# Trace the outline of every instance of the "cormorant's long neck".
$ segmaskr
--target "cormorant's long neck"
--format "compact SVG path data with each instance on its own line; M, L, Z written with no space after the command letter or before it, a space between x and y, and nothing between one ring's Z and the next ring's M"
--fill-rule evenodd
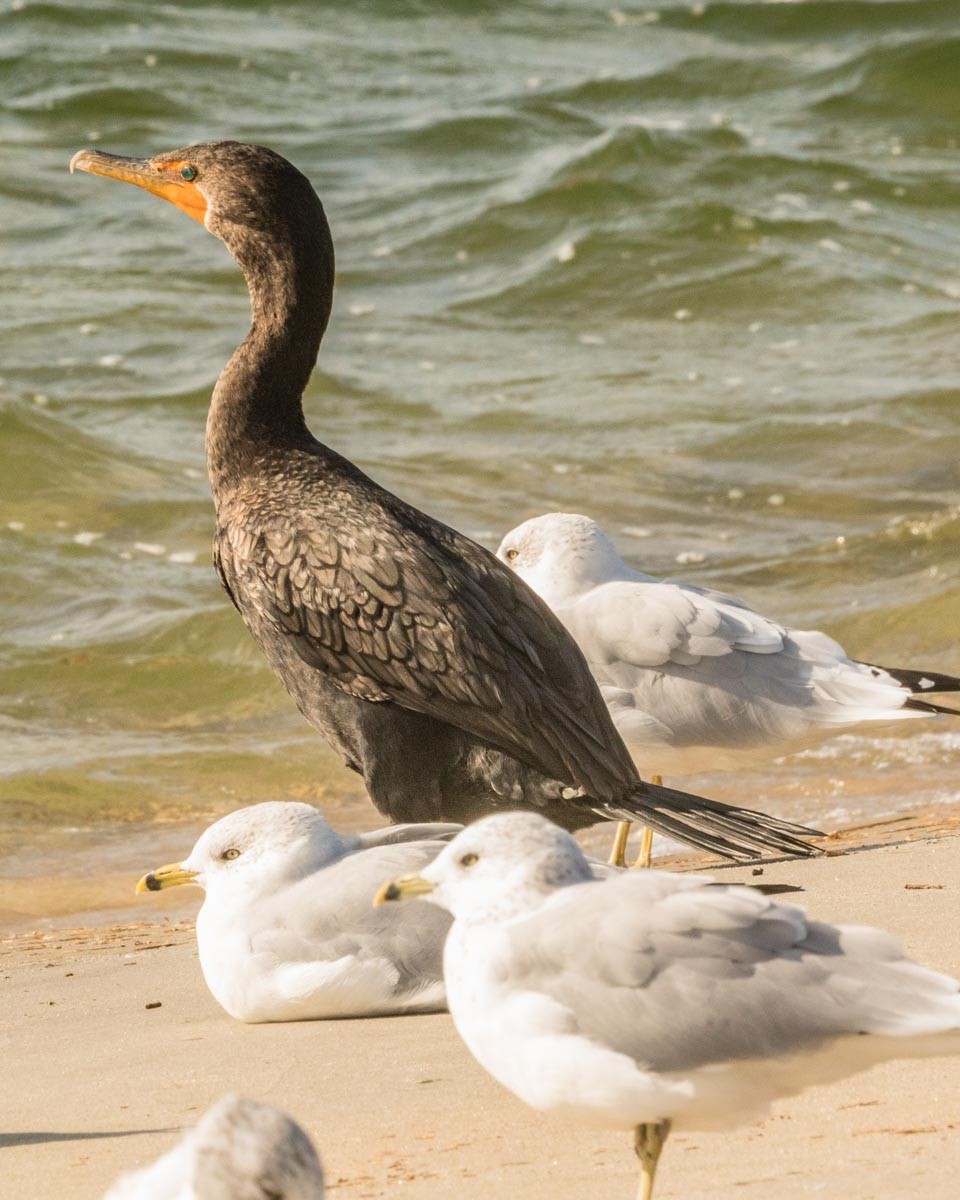
M226 229L221 235L242 268L250 294L252 317L250 330L221 373L214 390L206 427L206 456L214 496L230 491L265 452L302 445L310 439L302 411L302 394L314 366L330 312L333 286L333 246L321 208L318 218L284 236L281 230Z

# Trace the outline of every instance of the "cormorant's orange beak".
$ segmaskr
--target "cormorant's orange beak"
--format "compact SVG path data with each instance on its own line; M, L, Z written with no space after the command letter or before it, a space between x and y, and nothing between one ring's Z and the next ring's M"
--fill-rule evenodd
M188 215L203 224L207 210L206 198L194 182L184 179L181 173L184 167L191 166L185 162L162 162L156 165L149 159L135 159L91 149L84 149L75 154L70 163L71 174L76 169L134 184L174 204Z

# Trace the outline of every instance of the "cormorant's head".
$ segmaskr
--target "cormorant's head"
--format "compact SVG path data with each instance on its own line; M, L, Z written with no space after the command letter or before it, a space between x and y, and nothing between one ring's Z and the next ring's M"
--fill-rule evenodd
M265 242L297 246L317 237L330 240L321 204L308 179L283 157L266 147L230 141L200 143L143 159L129 158L93 149L80 150L71 161L70 168L132 183L171 202L223 240L241 263L247 255L242 252Z

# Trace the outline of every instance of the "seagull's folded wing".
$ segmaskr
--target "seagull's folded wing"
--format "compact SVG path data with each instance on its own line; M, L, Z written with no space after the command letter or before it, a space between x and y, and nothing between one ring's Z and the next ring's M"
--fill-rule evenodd
M878 930L808 923L802 909L776 902L748 888L706 886L706 880L660 873L629 875L563 889L531 916L510 925L509 952L498 973L510 987L546 994L566 1008L577 1032L660 1072L679 1071L739 1059L780 1057L814 1048L833 1038L863 1033L909 1036L959 1027L958 982L906 960L894 939Z
M328 961L348 956L389 961L398 970L398 992L442 977L442 947L451 920L447 913L431 904L373 907L373 898L385 879L424 868L442 848L442 841L421 841L385 845L351 854L277 894L261 908L262 929L249 932L252 951L284 962Z
M724 595L670 582L621 580L601 585L563 609L562 616L591 664L624 663L634 667L653 668L668 664L693 665L705 657L716 658L740 651L759 654L775 654L783 648L786 635L784 628Z
M359 834L357 838L358 849L364 850L379 846L419 841L427 841L448 842L462 830L462 825L446 822L398 824Z

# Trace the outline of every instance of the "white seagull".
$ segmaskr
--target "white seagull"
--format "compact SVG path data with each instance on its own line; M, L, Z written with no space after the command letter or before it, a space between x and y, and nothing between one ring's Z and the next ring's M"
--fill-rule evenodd
M233 812L206 829L185 861L164 866L144 876L137 885L138 893L192 883L206 889L196 928L200 964L209 990L232 1017L251 1023L443 1010L442 965L442 945L450 922L442 913L425 909L409 919L386 919L371 910L370 898L386 874L417 870L431 862L461 826L446 824L398 825L359 835L338 835L314 806L292 802L266 802Z
M578 514L551 513L524 522L505 536L497 553L554 611L581 648L621 735L642 772L657 782L662 775L680 776L713 769L737 769L760 759L788 754L865 722L887 722L953 712L916 695L960 690L960 679L939 673L875 666L850 659L839 644L822 632L791 629L755 611L741 600L711 589L650 576L626 566L609 538L592 519Z
M650 1200L659 1152L669 1131L729 1128L763 1115L772 1099L838 1079L886 1059L960 1053L960 983L906 959L894 938L877 929L812 922L800 908L776 902L748 887L718 885L703 877L656 872L622 872L597 881L573 837L536 814L512 813L483 818L460 833L427 868L384 884L376 901L420 896L449 911L455 919L443 954L449 1011L466 1046L491 1075L533 1108L585 1123L632 1130L641 1168L640 1199Z
M229 1094L210 1108L197 1125L173 1149L148 1167L122 1176L105 1195L104 1200L324 1200L324 1179L321 1165L309 1137L297 1123L277 1108Z

